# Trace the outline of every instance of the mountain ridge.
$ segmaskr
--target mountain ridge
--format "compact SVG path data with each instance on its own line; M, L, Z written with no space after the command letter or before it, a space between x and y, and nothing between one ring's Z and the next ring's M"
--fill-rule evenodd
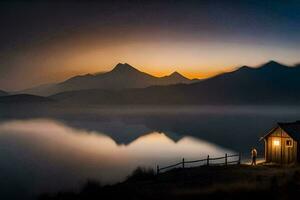
M54 102L54 100L50 98L46 97L39 96L27 94L13 94L15 95L11 95L1 96L0 99L0 104L30 104L45 103L49 103Z
M141 71L135 68L127 63L123 64L119 62L112 70L105 73L80 75L72 77L60 83L37 87L21 91L22 93L26 93L36 95L47 96L62 92L71 91L90 89L97 89L116 90L132 88L143 88L155 85L168 85L184 83L192 83L198 81L194 79L191 80L176 72L164 77L156 77Z
M224 104L228 105L243 104L263 105L268 104L300 104L300 94L297 93L300 89L300 67L291 67L272 61L257 67L242 67L234 71L218 75L208 79L189 84L181 84L166 86L151 86L146 88L126 89L118 91L98 90L75 91L66 93L57 94L52 98L65 102L72 102L74 98L78 102L90 104L156 104L160 105L179 104L217 105Z

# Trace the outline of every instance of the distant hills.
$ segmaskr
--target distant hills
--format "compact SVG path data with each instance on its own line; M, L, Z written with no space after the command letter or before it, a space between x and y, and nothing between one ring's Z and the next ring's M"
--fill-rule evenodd
M152 104L161 105L176 104L224 105L236 105L245 104L249 105L266 104L300 104L300 67L296 66L292 67L281 64L274 61L271 61L256 68L244 66L232 72L221 74L211 78L194 83L188 84L182 84L163 86L153 86L145 88L134 89L112 90L95 89L64 92L51 96L51 98L64 102L72 103L97 104L104 104L108 105L115 104Z
M2 90L0 90L0 96L5 96L9 94L9 93L6 92Z
M1 96L0 99L0 104L32 104L45 103L49 103L54 102L52 99L45 97L38 96L26 94L18 94L16 95L11 95Z
M49 92L54 94L47 97L28 95L13 95L9 96L5 91L0 94L8 95L0 97L0 103L11 102L48 102L52 101L69 104L92 105L127 105L131 104L152 105L300 105L300 65L287 66L274 61L271 61L258 67L243 66L231 72L221 74L204 80L199 81L190 80L175 72L169 76L158 78L142 72L127 64L119 64L111 71L106 73L94 75L87 75L74 77L61 83L52 85L46 85L32 89L41 93L45 93ZM63 90L63 92L56 93L54 92Z
M132 88L143 88L156 85L169 85L183 83L192 83L197 81L197 79L191 80L176 72L173 73L168 76L160 77L156 77L146 73L142 72L128 64L127 63L123 64L119 63L111 71L104 73L93 74L89 74L78 76L73 77L63 82L56 84L52 84L44 85L29 89L21 91L23 93L45 96L53 95L54 94L69 91L82 90L97 89L112 90L116 90Z

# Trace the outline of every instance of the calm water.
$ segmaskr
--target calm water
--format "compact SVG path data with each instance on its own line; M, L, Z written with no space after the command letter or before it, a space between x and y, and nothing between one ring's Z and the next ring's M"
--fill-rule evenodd
M16 189L17 183L17 190L31 194L36 194L42 191L56 191L63 188L75 188L79 183L89 179L95 179L105 183L111 183L123 180L129 174L138 166L145 166L154 168L156 164L165 165L180 161L184 156L188 159L198 159L209 154L213 156L223 156L225 152L232 153L231 150L225 149L206 141L194 138L189 136L183 137L176 142L163 133L153 132L149 132L127 144L118 144L111 138L105 134L94 131L90 132L69 127L64 124L57 121L46 119L37 119L33 120L11 121L0 123L0 144L1 170L0 170L2 190L1 195L4 191L8 195L14 194L10 189Z
M300 119L300 108L282 108L274 107L270 108L252 107L207 107L203 108L191 107L177 109L147 108L131 108L113 109L101 108L58 110L12 112L8 111L0 113L0 194L7 199L30 197L35 194L46 191L53 192L61 189L76 188L89 179L95 179L105 184L124 180L137 166L154 167L158 164L162 166L176 163L184 157L187 160L204 158L208 155L213 156L222 156L226 153L242 152L246 160L253 145L257 147L262 154L262 144L258 139L263 135L279 121L294 121Z

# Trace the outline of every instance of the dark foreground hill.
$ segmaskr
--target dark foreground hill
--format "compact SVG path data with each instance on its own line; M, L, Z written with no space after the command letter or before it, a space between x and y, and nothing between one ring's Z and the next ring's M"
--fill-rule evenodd
M50 97L59 101L77 104L98 104L105 105L142 104L165 105L173 104L194 105L267 105L271 104L276 105L295 105L300 104L300 67L296 66L292 67L283 65L273 61L271 61L257 68L244 66L232 72L226 73L198 82L190 84L182 84L166 86L154 86L146 88L117 90L108 90L98 89L73 91L56 94Z
M202 199L240 199L275 199L295 199L300 191L300 170L299 166L289 167L263 166L254 167L241 165L242 166L214 167L202 167L183 169L176 169L156 176L153 171L138 169L125 181L121 183L109 186L102 186L96 182L90 181L77 192L62 192L55 194L44 194L40 196L40 200L81 200L104 199L126 199L161 200L172 199L176 200L183 199L187 200Z

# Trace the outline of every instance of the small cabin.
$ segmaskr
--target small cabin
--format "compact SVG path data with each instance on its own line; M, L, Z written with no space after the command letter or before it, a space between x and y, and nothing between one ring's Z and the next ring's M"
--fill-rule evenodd
M266 162L272 163L285 164L291 164L296 163L300 161L300 154L299 150L300 140L300 120L292 123L277 123L277 126L273 128L270 132L263 137L265 144L265 158Z

